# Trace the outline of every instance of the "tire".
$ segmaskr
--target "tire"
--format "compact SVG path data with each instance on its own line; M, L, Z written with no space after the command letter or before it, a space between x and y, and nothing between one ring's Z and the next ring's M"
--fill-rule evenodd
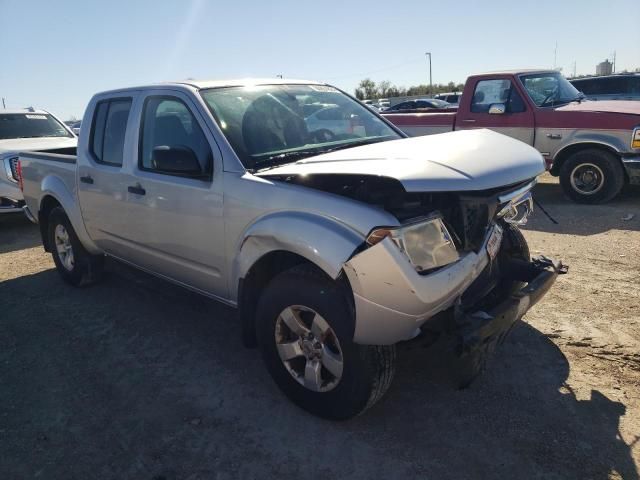
M92 255L85 249L79 240L67 216L61 207L56 207L50 212L48 224L48 240L54 262L57 270L65 282L77 287L89 285L99 280L103 271L104 259L103 255Z
M560 184L565 194L573 200L579 203L590 204L595 204L607 202L617 196L624 186L625 180L624 170L619 159L611 153L597 149L585 149L570 155L562 165L560 169Z
M394 346L365 346L356 344L352 341L354 326L353 311L343 291L335 282L309 266L297 266L278 275L269 283L260 298L257 309L256 327L259 346L263 359L270 374L283 393L298 406L315 415L332 420L344 420L360 414L375 404L388 389L394 376L396 356ZM295 347L290 360L285 361L281 356L278 344ZM318 376L308 375L317 382L303 378L309 372L318 372ZM306 335L323 332L312 340ZM337 369L337 360L341 360L341 369ZM293 321L295 329L288 327ZM325 365L332 366L330 371Z

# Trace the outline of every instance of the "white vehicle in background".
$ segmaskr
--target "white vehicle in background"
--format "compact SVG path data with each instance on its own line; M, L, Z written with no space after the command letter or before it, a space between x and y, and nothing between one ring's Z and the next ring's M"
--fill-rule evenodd
M433 96L433 98L444 101L456 107L459 105L460 99L462 95L462 92L449 92L445 93L440 93Z
M0 214L7 213L20 212L24 203L22 193L18 186L18 174L17 169L18 155L19 151L31 151L61 149L60 153L65 153L65 149L70 148L74 149L77 144L77 138L67 126L53 115L45 111L30 109L6 110L0 111Z

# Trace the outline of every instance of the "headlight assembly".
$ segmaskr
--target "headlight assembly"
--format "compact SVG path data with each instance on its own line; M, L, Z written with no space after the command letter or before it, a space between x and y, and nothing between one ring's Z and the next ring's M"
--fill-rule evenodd
M453 240L439 214L430 216L396 228L382 227L373 230L367 238L367 244L371 246L377 244L385 238L389 237L408 258L417 271L426 271L452 263L459 259L459 254Z

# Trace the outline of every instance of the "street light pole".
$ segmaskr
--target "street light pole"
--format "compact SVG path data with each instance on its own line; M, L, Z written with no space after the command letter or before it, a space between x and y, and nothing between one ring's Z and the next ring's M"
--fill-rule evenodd
M430 89L430 94L433 95L432 75L431 53L432 52L425 52L426 56L428 56L429 62L429 71Z

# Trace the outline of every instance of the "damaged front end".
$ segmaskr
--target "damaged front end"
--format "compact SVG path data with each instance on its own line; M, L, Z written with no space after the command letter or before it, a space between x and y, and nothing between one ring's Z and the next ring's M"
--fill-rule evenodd
M433 328L435 322L431 319L447 317L444 327L459 339L456 350L461 356L481 346L485 347L508 330L552 285L557 275L567 270L562 264L541 258L531 261L526 243L517 226L526 222L533 205L530 191L535 182L529 182L493 191L437 194L408 194L393 212L401 222L400 227L380 227L373 230L367 238L367 246L345 263L344 270L352 288L356 310L355 342L365 344L391 344L417 337L423 328Z

